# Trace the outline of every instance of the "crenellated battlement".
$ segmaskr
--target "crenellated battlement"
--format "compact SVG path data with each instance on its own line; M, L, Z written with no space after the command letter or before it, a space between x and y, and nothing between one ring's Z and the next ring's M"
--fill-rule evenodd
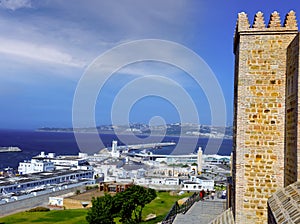
M247 14L244 12L242 12L238 14L238 19L236 25L236 33L241 31L244 30L248 30L250 27L250 25Z
M296 16L294 11L292 9L286 16L285 18L284 25L286 28L293 29L297 29L298 31Z
M263 13L259 11L260 12L257 12L254 18L254 22L252 27L256 29L264 29L266 27L264 19L264 17Z
M287 14L286 15L283 24L281 23L281 19L280 14L276 11L273 12L270 16L269 21L266 26L265 18L264 14L260 11L255 14L254 19L252 24L250 24L248 17L248 15L244 12L239 13L238 15L235 32L234 37L234 52L235 50L236 44L239 40L240 33L247 34L261 32L261 34L271 32L281 32L279 33L285 32L289 33L290 32L298 32L298 28L297 23L295 12L292 10Z
M266 25L264 15L263 13L259 11L255 14L254 19L252 26L250 24L247 14L244 12L239 13L238 16L236 31L238 32L245 31L256 31L287 30L298 30L296 17L294 11L290 11L285 17L285 19L283 25L281 23L281 19L279 13L275 10L270 16L269 22L267 26Z
M271 15L269 21L268 28L276 28L274 29L281 27L281 19L279 13L276 11L274 11Z

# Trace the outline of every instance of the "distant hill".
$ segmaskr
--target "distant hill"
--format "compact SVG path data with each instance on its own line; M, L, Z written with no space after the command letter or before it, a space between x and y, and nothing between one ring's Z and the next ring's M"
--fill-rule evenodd
M134 133L138 135L150 135L150 133L154 135L162 135L162 133L166 133L166 135L173 136L196 136L203 137L222 138L226 138L231 139L233 133L232 126L228 127L219 127L207 125L189 124L185 124L177 123L158 126L151 126L144 124L136 123L129 126L121 125L105 125L97 126L96 129L98 133L109 133L114 134L115 132L123 134ZM54 132L81 132L86 133L91 132L95 132L95 128L66 128L46 127L37 129L37 131ZM225 136L222 135L225 134Z

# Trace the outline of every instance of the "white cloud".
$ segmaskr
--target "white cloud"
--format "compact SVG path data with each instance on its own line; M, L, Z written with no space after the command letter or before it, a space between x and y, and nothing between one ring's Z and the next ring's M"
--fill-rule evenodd
M151 76L155 75L163 77L168 77L174 79L183 78L184 76L183 74L184 72L174 66L162 62L152 61L143 61L145 62L140 62L131 64L124 67L118 71L118 73L125 74L138 77L143 76Z
M83 67L85 64L85 62L74 59L71 55L60 50L52 46L40 45L33 43L22 41L3 38L0 37L0 41L1 43L0 48L0 52L3 53L27 58L44 62L53 63L76 67Z
M14 11L18 9L25 8L30 8L32 7L31 0L1 0L0 3L0 7L7 9L13 10Z
M156 0L149 3L132 0L128 0L123 3L112 1L105 1L91 0L90 5L80 0L72 0L71 5L69 1L55 0L47 1L11 0L0 0L0 7L15 11L8 13L0 13L0 28L1 32L0 39L1 43L0 52L2 58L9 56L13 64L18 61L21 69L21 64L38 64L39 61L53 66L60 65L64 65L66 70L72 69L83 68L99 55L113 47L124 42L146 38L168 39L180 42L183 37L187 28L190 15L189 11L191 7L184 4L184 0L177 1L167 0L163 2ZM143 66L132 68L128 68L121 72L134 75L172 74L175 69L166 69L164 65L155 69L151 66ZM22 8L30 7L34 10L27 10L21 13L16 10ZM0 65L0 71L4 72L4 67ZM178 30L182 31L178 35ZM40 68L44 68L44 63Z

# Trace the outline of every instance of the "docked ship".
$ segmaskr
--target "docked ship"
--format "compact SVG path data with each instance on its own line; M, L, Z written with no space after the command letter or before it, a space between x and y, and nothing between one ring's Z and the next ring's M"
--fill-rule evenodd
M10 147L0 147L0 153L3 152L21 152L22 150L18 147L12 146L8 146Z

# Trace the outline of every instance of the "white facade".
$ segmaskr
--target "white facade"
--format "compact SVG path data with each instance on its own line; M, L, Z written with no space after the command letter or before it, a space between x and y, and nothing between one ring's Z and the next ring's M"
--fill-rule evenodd
M165 178L151 178L150 181L151 184L154 184L161 185L165 183Z
M182 190L186 191L190 191L194 192L193 191L197 192L203 190L207 190L205 189L204 189L200 183L188 181L186 182L184 182L182 186Z
M49 197L49 205L56 206L58 206L62 207L63 205L63 198L61 197Z
M39 155L34 157L29 161L20 162L18 167L18 171L20 175L41 172L50 172L56 169L61 169L72 168L80 170L93 170L92 166L88 165L86 158L86 154L82 153L79 154L79 156L55 156L55 153L50 153L46 154L42 151Z
M143 178L138 181L135 181L141 184L143 183L144 184L162 185L179 185L179 178Z
M182 190L187 191L199 191L203 190L207 191L207 190L211 191L214 190L214 180L205 180L197 178L191 178L191 180L183 182L182 189Z
M179 185L179 178L166 178L165 181L165 185Z
M40 173L28 174L26 177L22 176L11 178L5 178L0 180L0 195L4 193L27 192L46 189L48 186L52 188L61 185L68 185L74 183L78 183L81 181L86 181L90 182L95 183L94 176L94 171L74 170L56 170L48 173Z
M45 152L41 152L38 156L33 157L32 161L33 160L37 160L41 161L41 160L53 162L55 166L75 167L82 166L83 166L87 164L87 159L86 161L87 155L86 153L79 153L79 155L77 156L66 156L68 155L62 156L56 156L55 153L51 153L45 154Z
M77 166L75 169L75 167L71 169L80 170L93 170L93 167L91 166Z
M195 176L191 176L189 181L187 182L193 182L198 184L201 185L201 189L207 190L212 191L210 190L214 190L214 180L208 179L202 179Z
M111 155L113 158L117 158L120 157L120 153L117 148L117 143L119 142L115 141L112 141L112 146Z
M33 173L44 172L49 172L55 170L55 167L53 162L45 161L43 159L43 161L32 159L33 160L29 161L20 162L18 167L18 171L20 175Z
M231 162L231 157L229 156L212 155L211 155L204 155L202 156L205 163L214 164L230 164Z
M191 154L192 155L187 155L175 156L177 155L171 156L171 155L166 158L166 163L169 164L188 164L197 163L197 155Z
M55 165L60 166L64 166L73 167L71 166L75 167L80 166L86 162L86 160L84 159L79 159L63 158L54 158L56 159L51 159L51 160Z

